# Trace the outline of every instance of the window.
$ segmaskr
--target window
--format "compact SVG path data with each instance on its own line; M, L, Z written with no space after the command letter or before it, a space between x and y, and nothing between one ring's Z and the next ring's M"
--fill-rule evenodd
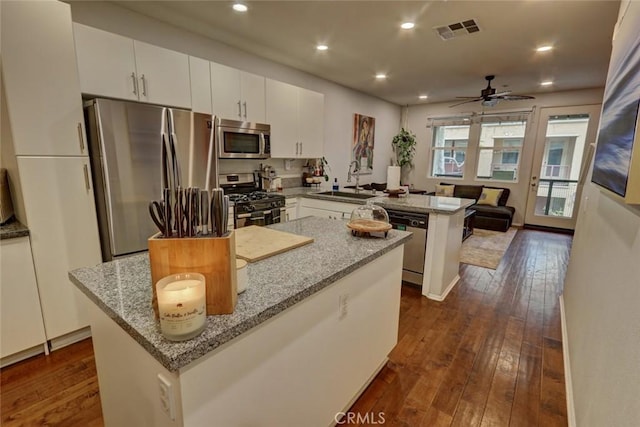
M493 118L486 118L481 124L476 178L484 180L517 181L519 169L519 165L526 127L526 120L510 121L497 121Z
M453 177L462 178L468 143L469 131L470 125L444 125L433 127L432 159L431 168L431 176L438 177Z
M518 180L519 171L529 111L508 113L481 114L466 116L429 118L427 128L432 128L431 160L431 177L464 178L464 170L472 174L475 166L475 180L490 180L514 182Z

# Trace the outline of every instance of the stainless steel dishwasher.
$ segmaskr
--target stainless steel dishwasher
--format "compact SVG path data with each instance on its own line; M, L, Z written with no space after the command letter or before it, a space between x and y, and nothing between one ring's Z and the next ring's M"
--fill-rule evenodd
M405 230L413 233L412 239L407 242L404 247L403 270L402 280L411 283L422 286L423 281L427 231L428 227L428 215L416 213L392 210L387 210L389 216L389 220L394 229Z

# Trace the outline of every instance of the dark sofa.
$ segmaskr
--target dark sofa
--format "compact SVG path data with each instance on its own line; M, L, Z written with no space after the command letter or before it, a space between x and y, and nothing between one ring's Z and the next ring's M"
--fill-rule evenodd
M477 201L482 193L483 188L499 189L503 190L502 194L498 201L498 206L482 205L475 204L466 209L472 209L476 211L474 227L484 229L499 231L507 231L512 223L515 208L506 205L508 199L510 194L510 190L506 188L478 185L467 185L453 184L441 182L440 185L455 185L454 192L454 197L473 199ZM428 193L433 196L436 193Z

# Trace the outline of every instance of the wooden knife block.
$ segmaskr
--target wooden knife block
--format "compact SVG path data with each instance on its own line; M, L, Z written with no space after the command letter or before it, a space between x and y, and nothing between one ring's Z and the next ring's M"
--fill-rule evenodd
M203 274L206 280L206 299L207 315L230 314L234 311L237 301L237 281L236 258L235 231L232 230L226 237L168 238L162 238L160 232L148 239L149 254L153 293L152 305L157 319L159 315L155 284L161 279L171 274L179 273L194 272Z

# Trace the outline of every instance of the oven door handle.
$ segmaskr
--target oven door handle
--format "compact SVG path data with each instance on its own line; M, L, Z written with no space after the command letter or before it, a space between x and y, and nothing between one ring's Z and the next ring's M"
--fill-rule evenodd
M264 212L263 210L263 215L270 215L272 212L272 210L265 210Z
M247 214L249 213L245 214L240 214L236 215L236 218L239 219L250 218L251 216L251 214Z
M265 220L265 217L263 216L259 217L252 217L248 220L252 221L261 220Z

